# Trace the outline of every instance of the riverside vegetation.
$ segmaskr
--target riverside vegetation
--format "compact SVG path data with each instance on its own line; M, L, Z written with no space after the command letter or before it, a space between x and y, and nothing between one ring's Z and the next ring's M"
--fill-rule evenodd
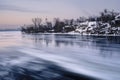
M91 35L93 34L94 36L94 34L99 35L120 35L120 15L119 13L114 11L115 10L110 11L106 9L102 12L100 12L99 16L91 16L87 18L85 17L80 17L77 19L67 19L61 20L58 18L54 18L53 22L49 21L48 21L47 17L44 22L44 24L42 18L33 18L32 20L33 24L29 25L25 25L21 27L21 31L25 33L75 33Z

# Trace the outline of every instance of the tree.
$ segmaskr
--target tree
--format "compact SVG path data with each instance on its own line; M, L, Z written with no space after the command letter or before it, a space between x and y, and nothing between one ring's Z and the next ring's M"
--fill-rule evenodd
M34 32L38 32L44 30L42 28L41 21L42 23L42 19L40 18L33 18L32 21L34 25Z
M58 19L60 18L55 18L54 21L55 21L54 30L56 32L62 32L65 25L66 24Z
M42 19L40 18L33 18L32 21L35 26L36 27L37 27L41 25Z
M100 13L100 18L102 22L107 22L109 23L116 18L114 17L119 13L115 12L113 11L115 10L109 11L106 9L104 11Z
M67 25L65 26L70 25L70 20L66 19L64 19L64 24Z
M78 23L85 22L86 20L86 18L84 17L79 17L77 20Z
M97 17L91 17L93 16L89 17L88 21L96 21L97 19Z

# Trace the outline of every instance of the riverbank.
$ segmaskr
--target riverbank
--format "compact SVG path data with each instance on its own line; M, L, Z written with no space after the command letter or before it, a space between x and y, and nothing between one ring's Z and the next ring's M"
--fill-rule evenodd
M28 33L33 35L46 34L66 34L75 35L88 36L119 36L120 38L120 35L112 34L83 34L71 32L67 32L69 33ZM27 33L22 33L25 34Z

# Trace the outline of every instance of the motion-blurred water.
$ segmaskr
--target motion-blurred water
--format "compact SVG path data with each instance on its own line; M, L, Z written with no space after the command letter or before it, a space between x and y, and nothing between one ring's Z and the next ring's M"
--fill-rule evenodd
M97 79L104 80L120 80L120 37L109 37L101 36L103 37L97 36L83 36L76 34L33 34L29 35L27 34L23 34L18 31L6 31L4 32L0 32L0 80L99 80Z

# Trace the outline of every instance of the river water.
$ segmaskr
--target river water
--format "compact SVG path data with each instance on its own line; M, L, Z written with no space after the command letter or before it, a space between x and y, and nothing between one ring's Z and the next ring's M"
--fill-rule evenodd
M120 80L120 37L110 36L112 37L98 36L83 36L76 34L22 34L21 32L17 31L3 31L5 32L0 32L0 80Z

